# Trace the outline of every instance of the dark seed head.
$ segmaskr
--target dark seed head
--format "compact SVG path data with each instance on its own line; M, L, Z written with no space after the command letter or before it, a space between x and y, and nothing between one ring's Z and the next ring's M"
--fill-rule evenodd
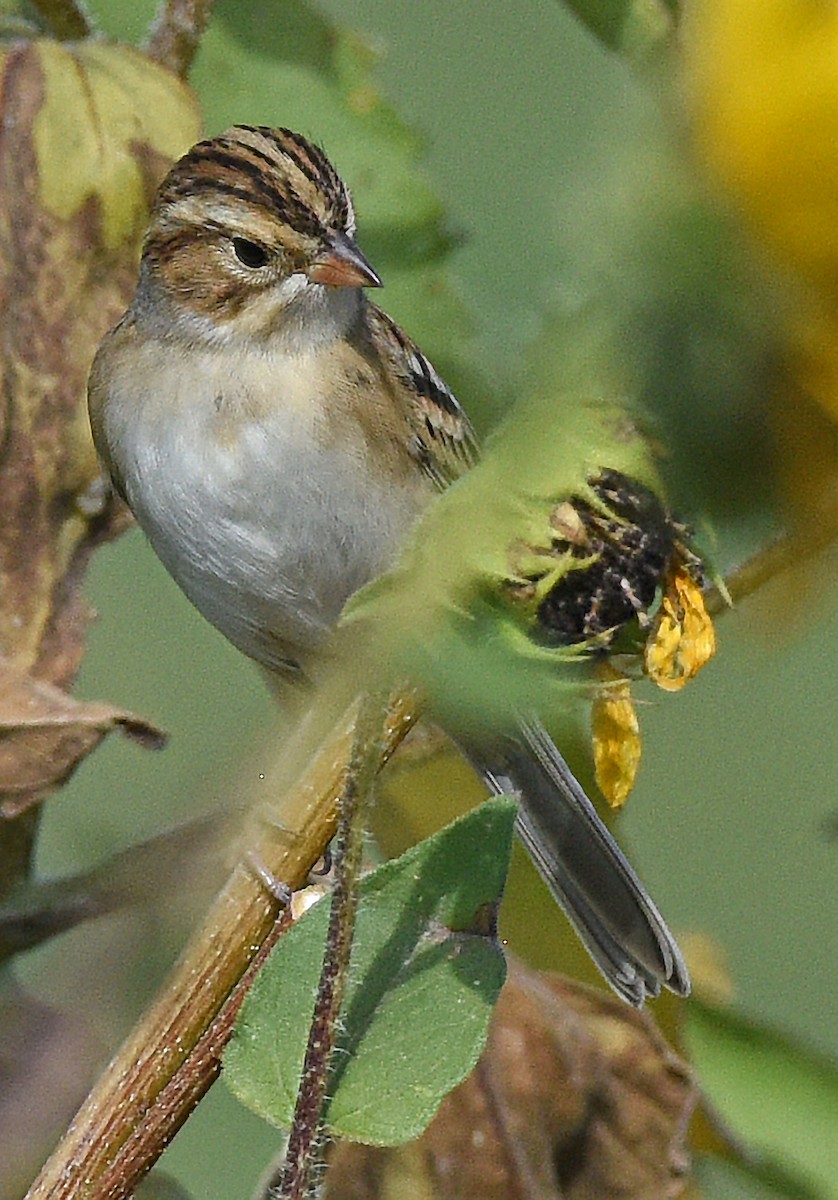
M591 565L568 571L542 601L538 609L538 620L547 639L563 644L574 644L596 637L612 636L632 620L643 616L654 601L663 576L673 556L680 529L657 496L648 487L616 471L607 470L590 482L608 512L604 512L577 496L570 500L580 525L572 540L556 537L553 549L558 553L569 552L581 560L595 557Z

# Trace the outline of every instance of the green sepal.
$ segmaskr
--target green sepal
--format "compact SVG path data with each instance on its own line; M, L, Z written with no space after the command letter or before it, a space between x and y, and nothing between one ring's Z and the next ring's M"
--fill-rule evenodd
M395 568L356 594L345 609L345 628L370 626L377 641L376 661L425 687L434 716L455 730L470 729L478 721L488 729L510 728L519 712L538 711L548 722L588 695L593 680L586 642L571 647L551 645L535 634L532 605L518 602L512 588L523 548L550 547L552 511L561 501L576 497L598 506L590 481L606 469L617 471L662 494L649 444L626 409L588 394L559 394L541 388L521 404L489 440L484 459L435 502L421 520Z

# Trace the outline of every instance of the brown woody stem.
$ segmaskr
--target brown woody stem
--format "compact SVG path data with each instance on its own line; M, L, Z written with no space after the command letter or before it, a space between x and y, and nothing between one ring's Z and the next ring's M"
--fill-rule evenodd
M143 1122L125 1142L98 1181L98 1196L118 1197L131 1194L136 1185L149 1169L148 1147L165 1147L192 1112L220 1072L222 1052L230 1036L242 1002L253 980L278 939L292 923L290 907L281 912L241 979L220 1011L177 1072L161 1091L147 1112Z
M148 56L183 79L187 76L212 12L213 0L166 0L150 31L144 48Z
M90 36L93 31L93 27L82 7L73 0L32 0L33 6L52 34L59 40L79 40Z
M276 934L276 903L253 870L239 864L216 899L201 929L194 935L155 1002L132 1031L77 1114L71 1126L27 1194L26 1200L121 1200L132 1192L218 1074L218 1055L230 1026L220 1015L228 1002L236 1004L237 989L268 938ZM293 776L294 785L283 791L282 822L291 835L282 841L262 813L259 836L247 844L267 871L293 888L299 887L335 833L337 806L355 740L356 702L342 708L342 715L314 745L305 722L286 750L286 761L304 764ZM392 702L380 741L379 767L414 724L418 706L414 697L403 695ZM223 1035L208 1033L218 1018Z

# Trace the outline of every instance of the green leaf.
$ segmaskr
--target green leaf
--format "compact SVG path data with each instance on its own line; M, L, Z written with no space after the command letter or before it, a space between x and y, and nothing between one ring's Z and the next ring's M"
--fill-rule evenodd
M688 1012L687 1039L700 1081L712 1102L747 1145L797 1175L825 1199L838 1197L838 1139L835 1132L838 1113L838 1068L775 1032L750 1022L736 1014L691 1001Z
M723 1197L727 1200L824 1200L822 1190L802 1181L798 1175L781 1167L775 1161L759 1159L748 1161L704 1156L696 1163L696 1174L704 1195L712 1197Z
M505 976L505 958L489 927L506 878L516 811L515 801L498 797L364 878L361 887L355 942L326 1119L332 1133L370 1144L392 1145L416 1138L431 1120L444 1096L471 1072L484 1046L491 1012ZM313 907L278 944L246 999L224 1061L225 1079L238 1097L261 1116L280 1126L290 1126L322 959L328 915L328 899Z
M677 8L676 0L565 0L566 6L610 49L623 54L634 62L647 61L660 53L670 42L674 31Z
M155 1170L141 1182L134 1193L135 1200L192 1200L192 1194L170 1175L159 1170Z

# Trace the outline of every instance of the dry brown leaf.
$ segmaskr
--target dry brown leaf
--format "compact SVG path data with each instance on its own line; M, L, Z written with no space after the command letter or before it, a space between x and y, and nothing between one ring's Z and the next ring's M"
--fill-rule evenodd
M161 730L131 713L104 703L79 701L49 684L41 683L0 656L0 815L11 818L66 781L79 763L109 732L118 729L146 746L160 748L166 737Z
M682 1193L689 1164L685 1131L698 1094L687 1067L667 1046L651 1019L608 995L560 977L539 974L514 961L495 1012L486 1049L473 1075L449 1095L422 1139L398 1149L371 1148L345 1143L333 1149L324 1200L379 1200L396 1195L405 1200L593 1200L670 1200Z
M75 680L92 614L81 593L82 578L93 549L125 528L128 513L102 489L87 418L86 379L98 341L123 311L131 294L142 235L155 187L171 160L195 140L199 127L197 104L183 82L133 49L94 38L80 41L15 40L0 48L0 99L4 131L0 144L0 390L0 653L19 672L2 680L4 712L0 732L0 815L15 815L60 784L109 729L118 726L143 739L158 735L142 721L106 705L75 705L63 694ZM0 856L6 885L25 872L34 826L28 816L22 824L0 827ZM61 689L56 693L37 691L35 679Z

